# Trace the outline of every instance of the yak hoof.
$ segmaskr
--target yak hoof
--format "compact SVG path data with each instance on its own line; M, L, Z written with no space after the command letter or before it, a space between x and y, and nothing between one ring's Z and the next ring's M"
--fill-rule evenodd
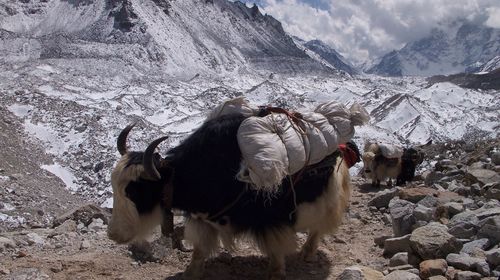
M188 266L188 267L184 272L182 275L182 279L185 280L197 280L202 278L203 273L203 269L191 267L192 266Z
M269 278L271 280L285 280L286 278L286 277L285 273L281 273L275 272L277 273L272 273Z
M310 262L316 262L318 261L318 257L317 253L311 253L301 252L300 258L306 262L312 263Z

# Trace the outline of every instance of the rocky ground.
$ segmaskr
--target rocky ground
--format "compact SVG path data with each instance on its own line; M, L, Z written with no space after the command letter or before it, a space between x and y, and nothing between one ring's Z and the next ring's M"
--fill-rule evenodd
M434 279L497 279L500 275L500 139L476 143L456 142L435 144L427 148L428 157L415 181L401 187L374 189L364 178L353 177L354 189L350 208L338 233L327 236L321 241L318 262L306 263L293 256L287 259L287 279ZM70 193L59 179L39 167L40 163L52 161L38 145L22 141L22 135L14 128L20 126L5 110L0 118L0 159L0 279L180 279L190 259L190 253L171 249L168 243L158 232L152 237L152 243L140 244L132 248L115 244L107 239L106 232L110 211L96 206L83 197ZM242 242L235 252L223 252L207 262L205 279L265 279L267 261L248 242ZM306 235L298 234L299 242L304 242ZM177 225L182 226L182 217L178 216Z

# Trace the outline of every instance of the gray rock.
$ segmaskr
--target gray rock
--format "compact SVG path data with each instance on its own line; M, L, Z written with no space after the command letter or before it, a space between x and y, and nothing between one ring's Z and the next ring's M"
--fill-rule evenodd
M478 258L474 258L464 254L456 254L452 253L447 256L446 260L449 265L462 270L466 270L475 271L479 273L484 276L490 276L490 270L488 265L484 259Z
M477 235L480 238L488 238L492 243L496 243L500 242L500 216L492 216L494 217L489 217L485 219L480 222L480 228Z
M486 218L492 217L495 216L500 216L500 207L492 207L489 205L485 205L481 208L474 211L476 214L476 215L480 221Z
M66 220L60 225L55 228L54 233L57 234L61 234L69 232L76 232L77 228L77 225L75 221L71 220Z
M448 232L454 236L458 238L464 239L468 239L476 235L479 227L479 219L474 211L467 210L458 214L457 214L451 218L448 224L450 228Z
M487 260L493 267L500 266L500 248L497 248L486 252L486 258Z
M496 183L490 183L486 184L481 188L480 193L480 194L486 198L500 200L500 183L498 182L494 182Z
M475 240L464 244L460 252L461 253L467 254L470 255L474 255L477 251L478 250L486 250L490 245L490 243L488 239L487 238L483 238L481 239Z
M436 275L438 276L432 276L427 279L429 280L447 280L447 278L441 275Z
M94 219L92 219L92 221L87 227L92 231L96 231L94 232L105 230L107 227L104 223L102 219L98 218Z
M420 205L431 208L433 208L437 206L439 201L437 197L429 195L420 200L417 204Z
M446 226L435 222L432 222L425 226L417 229L411 234L410 241L410 245L413 251L417 253L421 258L425 260L429 259L444 258L451 253L457 253L462 249L462 245L453 235L449 234Z
M469 168L466 173L465 179L471 184L475 183L479 183L481 185L487 185L485 184L500 182L500 175L496 172L491 170L478 168L479 169L473 169Z
M0 252L3 252L5 249L10 248L16 248L16 245L14 241L8 238L0 236Z
M41 237L41 236L34 232L33 232L26 234L27 241L29 245L43 245L45 242L44 238Z
M463 204L456 202L449 202L444 204L444 207L447 211L450 217L451 217L464 211L464 207Z
M488 264L485 260L481 259L482 260L474 263L473 264L473 270L478 272L479 273L483 276L488 276L492 273Z
M420 277L410 272L406 271L396 270L398 271L394 271L384 277L383 280L420 280Z
M409 234L404 236L386 239L384 242L384 248L383 255L386 256L392 256L397 253L400 252L411 252L410 239L411 235Z
M402 265L391 267L388 268L388 272L387 274L392 272L395 271L409 271L414 269L414 267L413 266L409 264L404 264L406 265ZM418 275L418 270L417 273Z
M408 252L398 252L400 253L396 253L389 261L389 265L390 267L394 267L408 264Z
M437 171L432 171L426 176L425 181L424 180L426 186L431 186L436 183L442 178L446 176L441 172Z
M471 193L471 188L458 183L454 180L448 184L448 191L454 192L462 196L469 196Z
M491 154L491 159L493 164L496 165L500 165L500 151L496 151Z
M389 202L395 197L399 189L395 188L391 188L393 189L386 189L382 191L377 192L373 198L368 202L368 206L373 206L379 209L385 207L386 209L389 205Z
M90 242L86 240L85 240L81 242L80 246L80 250L82 250L90 248L91 246Z
M418 206L414 209L413 214L417 222L418 221L423 221L428 222L433 220L433 218L435 210L431 208L426 207L422 205L416 205Z
M89 204L76 208L69 211L55 219L53 223L53 227L57 227L65 221L69 219L73 220L78 223L82 223L87 226L91 223L93 218L99 218L105 223L103 224L108 224L109 219L111 215L109 212L104 209L93 204Z
M457 224L449 229L448 232L449 233L457 238L462 239L469 239L473 237L477 234L477 229L475 226L465 222L462 223L458 224Z
M338 280L382 280L384 276L381 272L372 269L368 267L360 266L352 266L346 268L337 279Z
M384 246L384 244L385 240L391 238L391 236L386 235L382 235L384 236L381 236L374 238L374 243L378 246L383 248Z
M415 223L415 219L413 215L413 211L415 207L415 204L411 202L397 198L393 198L389 204L389 208L394 236L398 237L411 233L413 224Z
M455 276L454 280L480 280L481 278L481 274L475 272L469 271L458 271L455 275Z

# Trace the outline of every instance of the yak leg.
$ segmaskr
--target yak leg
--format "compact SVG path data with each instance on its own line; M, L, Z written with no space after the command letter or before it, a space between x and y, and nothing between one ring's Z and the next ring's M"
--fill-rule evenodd
M279 254L273 254L268 257L270 257L269 270L269 279L272 280L281 280L285 279L286 276L285 255Z
M307 262L312 262L317 261L317 251L320 239L320 234L317 232L310 232L307 240L303 246L302 247L300 254L301 258L305 260Z
M301 256L306 262L316 261L317 257L317 251L320 239L320 234L317 232L310 232L308 238L302 247L301 252Z
M183 274L183 279L200 279L203 274L205 259L211 255L217 249L218 243L218 233L216 229L207 223L199 219L188 219L185 229L185 236L186 240L193 244L193 251L192 258L190 263Z
M257 238L257 243L262 252L266 254L270 258L269 267L269 278L272 280L276 280L285 279L286 270L285 263L285 256L295 252L296 248L296 238L295 231L287 227L276 229L270 229L261 236Z

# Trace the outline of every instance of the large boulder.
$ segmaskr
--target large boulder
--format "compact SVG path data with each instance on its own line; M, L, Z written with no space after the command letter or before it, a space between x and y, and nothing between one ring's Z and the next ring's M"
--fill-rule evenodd
M498 248L486 252L486 256L488 263L495 267L500 266L500 248Z
M431 260L427 260L420 263L419 266L420 274L422 278L426 279L433 276L444 275L448 269L448 265L445 259L435 259Z
M72 220L78 223L82 223L87 227L93 220L98 218L102 220L104 224L108 224L111 214L106 210L93 204L87 204L73 209L56 218L53 222L53 227L57 227L63 223L67 220Z
M389 206L389 210L391 218L394 236L399 237L408 234L412 232L412 227L415 223L415 219L413 215L413 211L416 206L414 203L404 200L400 199L396 197L390 201Z
M485 197L485 198L492 199L500 200L500 182L497 182L493 183L489 183L484 185L481 189L481 195Z
M500 215L496 216L491 216L480 221L479 227L478 234L477 234L479 238L487 238L494 244L500 242Z
M375 270L368 267L360 266L352 266L347 268L346 268L337 279L338 280L382 280L384 279L384 275L380 272Z
M368 206L373 206L379 209L385 207L383 208L387 208L390 202L396 195L398 191L398 189L394 188L390 189L386 189L382 191L377 192L373 198L368 202Z
M485 260L481 258L477 258L471 257L465 254L457 254L451 253L446 258L448 265L452 266L461 270L465 270L474 271L479 273L484 276L489 276L490 272L489 266Z
M500 175L496 172L492 170L486 169L479 168L475 169L468 169L466 173L465 179L471 184L478 183L482 186L487 184L492 183L500 182Z
M452 235L448 233L448 228L444 225L434 222L429 223L429 224L414 230L410 238L410 245L413 251L417 253L424 260L440 258L444 258L451 253L457 253L462 249L462 244Z
M420 277L415 274L412 273L407 271L397 270L398 271L394 271L387 275L382 279L386 280L420 280Z
M402 252L411 252L410 239L411 236L412 235L408 234L400 237L389 238L384 241L384 248L383 255L389 257L390 257L397 253Z
M399 198L416 203L418 202L427 196L437 196L438 192L437 190L431 188L423 187L415 187L413 188L409 188L401 189L398 193Z

